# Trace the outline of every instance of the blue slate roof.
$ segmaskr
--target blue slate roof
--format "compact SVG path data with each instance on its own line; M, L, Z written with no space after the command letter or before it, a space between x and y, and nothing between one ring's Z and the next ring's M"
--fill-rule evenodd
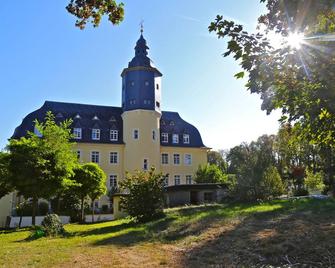
M26 136L28 131L33 132L34 130L34 121L36 120L43 121L47 112L50 111L54 114L58 122L68 119L72 119L73 121L72 128L82 128L82 138L75 141L79 143L97 143L120 144L124 143L122 139L123 135L123 123L121 115L123 112L121 107L104 106L83 104L46 101L41 108L27 115L23 120L20 126L16 128L12 138L17 139L21 137ZM164 112L163 110L161 120L161 133L169 133L169 139L168 143L161 143L162 146L189 147L205 147L199 132L195 127L182 119L177 112ZM93 128L100 129L101 133L100 140L91 140L91 132ZM110 131L111 129L119 131L119 141L110 141ZM173 144L172 142L172 134L179 134L179 144ZM183 134L189 134L190 138L190 144L183 144Z

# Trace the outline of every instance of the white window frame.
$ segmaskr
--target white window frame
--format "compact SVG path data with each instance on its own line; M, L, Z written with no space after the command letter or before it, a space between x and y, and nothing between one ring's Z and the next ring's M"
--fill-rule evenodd
M192 154L187 153L185 154L184 155L184 165L188 165L186 166L192 165ZM186 157L189 156L189 158Z
M100 163L100 152L98 151L92 151L91 154L91 162L94 163L98 163L96 164ZM93 157L97 158L98 161L93 161Z
M139 129L133 129L133 139L135 140L139 140ZM135 136L135 132L137 132L137 139Z
M180 185L181 183L181 176L179 175L174 175L174 185ZM178 184L177 182L178 180Z
M167 153L162 153L161 156L161 164L164 165L168 165L169 163L169 154ZM166 159L165 160L167 161L163 161L164 157L163 159L163 155L166 155Z
M176 165L180 165L181 161L180 162L181 158L180 160L180 154L178 153L174 153L173 156L173 164ZM178 159L178 163L177 163L176 159ZM178 155L178 158L177 157Z
M110 130L110 140L113 141L118 141L118 130Z
M119 163L119 156L118 152L114 151L112 152L110 152L110 164L114 164L115 165ZM116 161L113 160L117 159L116 160Z
M73 135L74 139L82 139L82 128L73 128Z
M111 189L113 187L118 187L118 175L116 174L110 174L109 177L109 188ZM112 185L112 183L111 183L112 179L114 180Z
M162 143L168 143L168 139L169 135L168 133L162 133L161 135L162 139Z
M173 134L172 137L172 143L174 144L178 144L179 142L179 135L177 134Z
M185 176L186 180L186 184L192 184L193 182L193 180L192 175L187 175Z
M186 144L190 144L190 135L188 134L183 134L183 143Z
M96 128L92 129L92 134L91 136L92 140L100 140L101 132L101 130L99 129L94 129Z

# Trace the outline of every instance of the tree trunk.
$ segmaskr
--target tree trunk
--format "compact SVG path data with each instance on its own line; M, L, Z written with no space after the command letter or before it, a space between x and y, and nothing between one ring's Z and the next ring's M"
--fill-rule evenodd
M94 205L94 200L92 200L92 223L94 223L94 208L95 210Z
M37 197L33 197L32 204L32 226L35 226L36 224L36 216L37 212L36 214L37 211L38 199Z
M84 198L81 198L81 221L83 224L84 220L84 216L85 218L84 211Z

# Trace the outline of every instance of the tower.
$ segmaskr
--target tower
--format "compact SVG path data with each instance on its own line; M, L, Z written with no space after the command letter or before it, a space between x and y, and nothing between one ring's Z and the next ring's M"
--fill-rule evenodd
M126 171L132 172L135 170L149 170L151 166L160 167L160 129L161 107L161 79L162 75L152 62L148 56L148 47L146 41L143 36L143 29L141 29L141 34L135 46L135 57L129 62L128 67L124 69L121 75L122 79L122 97L123 139L125 143L124 163Z

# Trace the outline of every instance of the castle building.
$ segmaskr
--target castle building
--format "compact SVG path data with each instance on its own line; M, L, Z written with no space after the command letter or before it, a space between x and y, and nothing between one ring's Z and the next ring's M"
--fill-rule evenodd
M28 131L34 131L34 119L42 121L49 110L53 113L57 121L71 118L76 151L81 162L91 162L98 163L107 175L107 184L108 189L116 187L127 171L131 173L137 170L147 170L153 166L159 171L169 175L166 178L166 185L173 185L192 184L194 175L199 165L207 164L207 154L208 148L203 144L201 136L197 128L182 119L177 112L162 111L162 74L153 64L148 55L148 47L142 33L135 47L135 56L121 73L122 81L122 106L118 107L46 101L42 107L26 116L16 129L13 138L25 137ZM98 209L109 204L109 198L106 196L97 201L95 205Z

